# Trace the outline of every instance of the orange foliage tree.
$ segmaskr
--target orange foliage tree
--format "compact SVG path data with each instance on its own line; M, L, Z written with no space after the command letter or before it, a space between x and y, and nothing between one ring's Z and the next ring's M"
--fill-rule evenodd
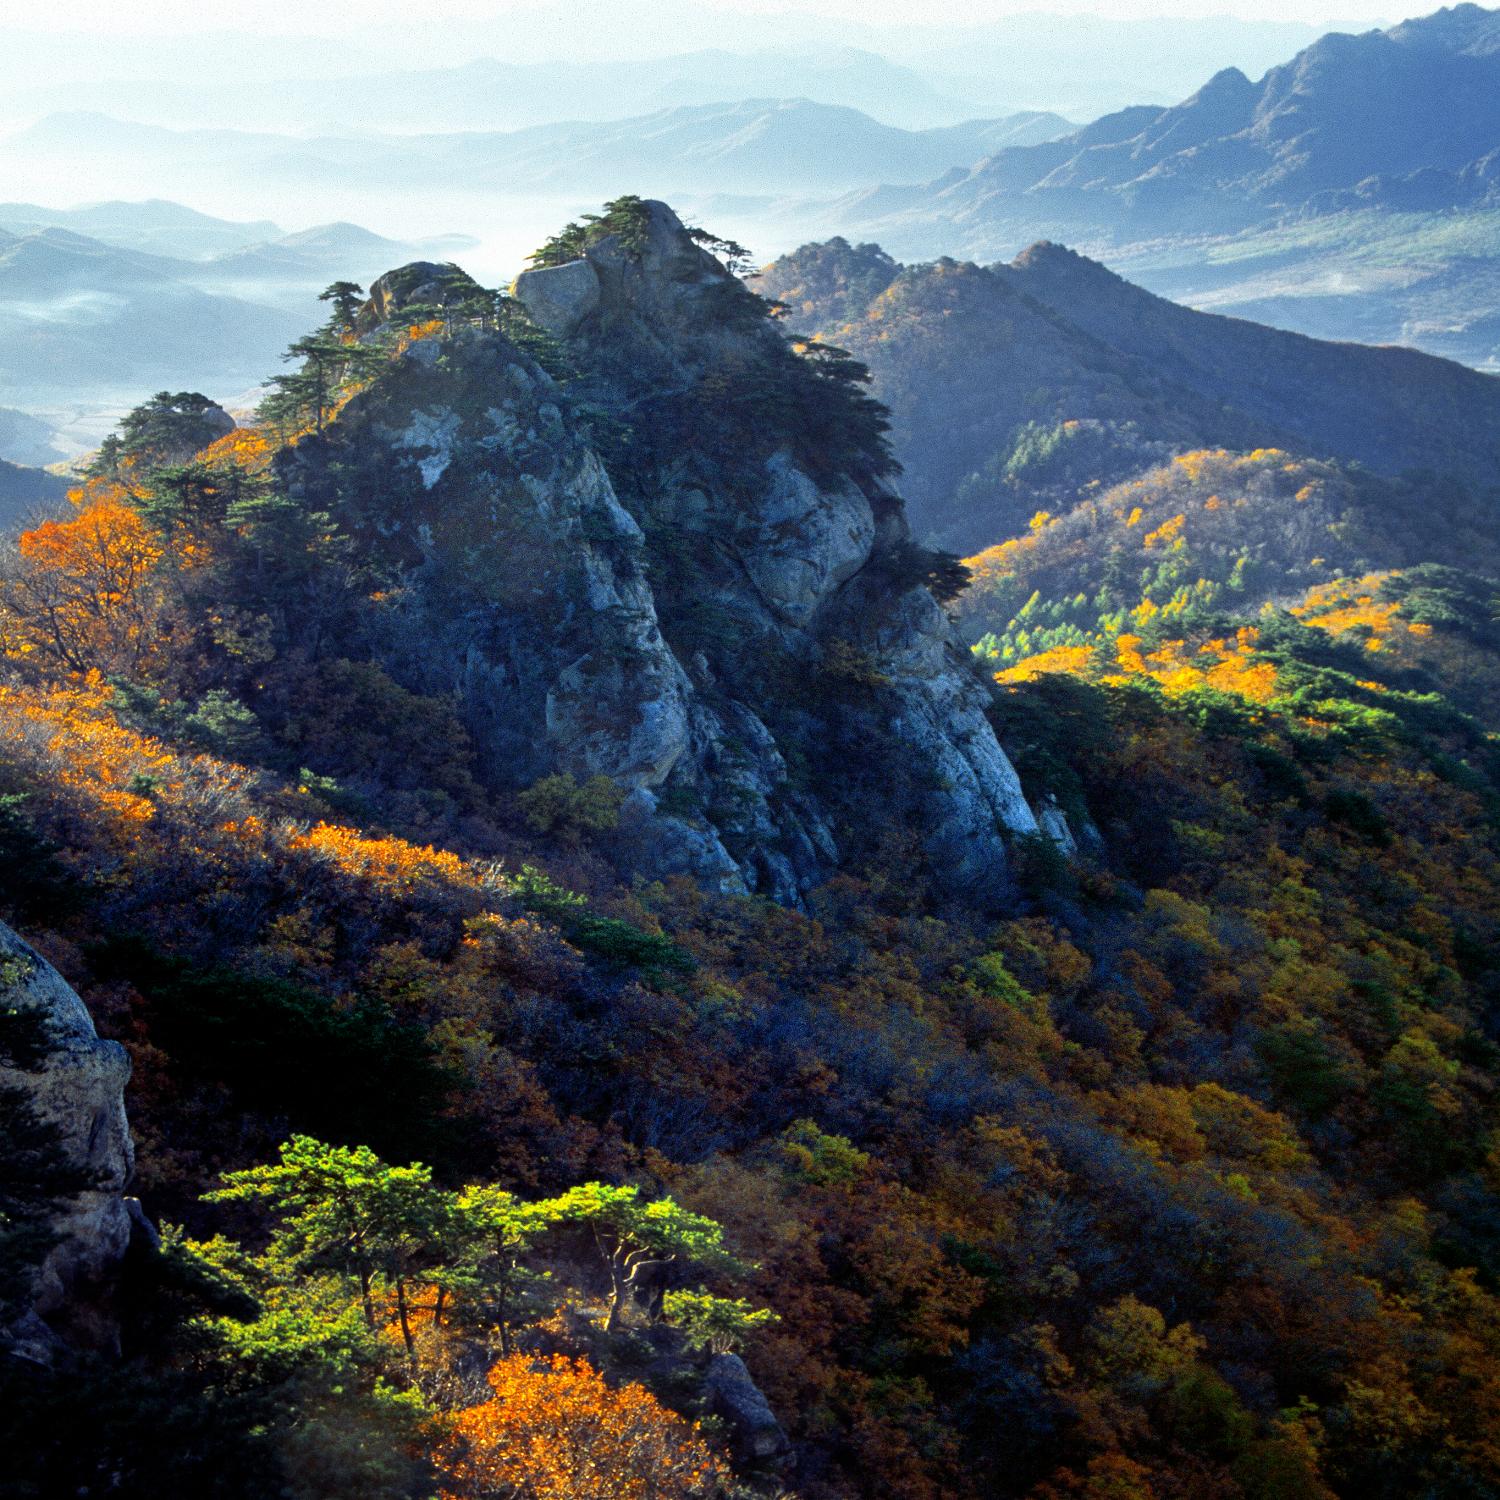
M446 1474L445 1500L476 1500L502 1496L509 1500L684 1500L718 1494L724 1471L696 1429L661 1405L644 1387L632 1383L613 1389L587 1361L557 1355L548 1360L516 1354L497 1362L488 1375L495 1399L456 1413L452 1438L442 1458Z
M126 501L126 491L111 482L95 481L73 495L79 514L67 521L50 521L22 535L0 588L7 653L22 656L37 654L51 666L67 671L129 674L140 670L156 645L160 595L152 576L164 554L158 537Z

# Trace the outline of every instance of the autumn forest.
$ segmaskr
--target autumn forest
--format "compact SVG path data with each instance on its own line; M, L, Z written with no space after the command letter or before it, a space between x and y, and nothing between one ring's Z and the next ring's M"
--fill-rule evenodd
M15 528L0 562L0 1330L0 1489L19 1500L75 1495L223 1500L1383 1500L1500 1496L1500 538L1495 471L1432 457L1500 433L1500 399L1470 371L1423 420L1423 461L1386 463L1246 416L1126 377L1058 374L1072 334L1026 331L1056 365L1025 419L978 425L976 360L1030 358L970 303L924 318L959 272L875 261L837 240L747 280L748 251L628 196L559 232L503 292L437 261L327 288L324 324L295 343L253 413L169 389L140 404L70 477L67 498ZM122 1103L128 1134L110 1158L100 1143Z

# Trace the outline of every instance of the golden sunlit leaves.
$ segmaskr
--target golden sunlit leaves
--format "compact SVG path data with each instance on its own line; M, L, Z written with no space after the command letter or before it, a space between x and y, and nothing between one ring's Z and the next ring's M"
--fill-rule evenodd
M93 480L70 496L79 513L69 520L52 520L20 536L15 562L0 583L7 655L36 655L65 670L129 674L137 669L159 644L155 627L158 596L152 585L153 571L164 554L160 540L127 502L125 489L111 481Z
M276 445L265 429L252 426L242 426L236 428L204 450L200 457L203 462L211 466L222 463L229 464L251 473L262 473L268 470L277 449Z
M1389 639L1401 626L1399 605L1392 601L1376 601L1375 592L1389 574L1375 573L1356 579L1338 579L1310 589L1302 603L1292 606L1291 612L1305 624L1336 635L1361 628L1367 631L1366 648L1372 652L1385 649ZM1413 634L1421 635L1430 629L1419 624L1408 624L1404 627Z
M1095 649L1090 645L1055 647L1026 659L1011 668L996 674L996 682L1010 684L1029 681L1048 673L1083 674L1090 667Z
M497 1495L512 1500L687 1500L716 1493L724 1471L695 1428L662 1406L644 1387L632 1383L612 1388L584 1358L511 1356L498 1362L488 1374L494 1399L455 1414L452 1440L442 1458L447 1473L444 1500L486 1500Z
M473 878L472 866L454 854L428 846L418 846L398 838L367 837L348 827L319 822L304 832L294 834L287 842L288 849L315 854L344 869L396 892L408 891L424 880L444 880L463 883Z

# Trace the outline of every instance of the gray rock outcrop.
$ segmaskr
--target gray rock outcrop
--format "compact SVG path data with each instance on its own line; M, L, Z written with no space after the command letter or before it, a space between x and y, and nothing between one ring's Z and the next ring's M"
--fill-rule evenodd
M597 274L587 259L580 259L559 266L539 268L522 273L514 284L513 293L540 328L557 337L566 338L576 332L586 318L596 311L600 303L600 286Z
M112 1287L133 1235L130 1202L122 1195L133 1173L134 1155L122 1095L130 1073L129 1057L119 1043L100 1039L83 1003L53 967L0 923L0 1007L36 1013L46 1029L46 1046L28 1067L0 1067L0 1087L16 1090L36 1119L55 1128L57 1165L88 1185L59 1201L43 1227L54 1241L34 1276L27 1309L16 1324L0 1333L11 1347L32 1358L47 1359L59 1342L108 1351L119 1339L109 1305Z
M377 653L401 682L460 703L490 782L521 787L550 772L610 776L626 793L616 845L623 862L647 875L688 874L715 891L757 891L794 904L896 815L923 829L935 877L972 896L1004 888L1006 836L1037 831L1036 819L985 716L988 692L923 581L899 499L883 480L819 464L797 432L802 414L776 383L806 378L761 308L662 204L647 204L637 234L599 237L575 263L524 274L514 292L538 324L563 341L575 376L565 391L504 334L471 328L450 340L437 360L414 348L390 375L348 406L323 437L294 449L282 474L292 494L331 511L391 578L371 629ZM437 268L417 265L380 279L366 321L433 283ZM748 389L774 414L743 439L714 425L734 419Z
M1040 801L1035 810L1039 831L1053 842L1059 851L1066 856L1072 857L1078 854L1078 844L1066 815L1055 798L1049 794Z
M762 1464L776 1460L790 1451L790 1443L764 1394L756 1384L743 1360L736 1353L720 1353L711 1358L705 1378L714 1412L729 1426L736 1456L742 1461Z
M363 335L393 322L407 306L441 306L451 297L454 285L453 278L454 268L447 264L423 261L410 263L383 275L370 284L368 301L356 321L356 329Z

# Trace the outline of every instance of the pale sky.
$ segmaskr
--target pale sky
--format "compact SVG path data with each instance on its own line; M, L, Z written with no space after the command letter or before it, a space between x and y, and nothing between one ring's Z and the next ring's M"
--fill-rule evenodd
M494 21L525 23L550 6L502 0L313 0L206 0L72 0L65 6L50 0L4 0L0 26L38 31L131 34L164 32L245 31L358 37L361 28ZM1417 0L1405 7L1382 0L1152 0L923 0L919 7L909 0L696 0L695 12L723 12L727 18L756 16L767 21L842 17L869 25L968 25L996 21L1021 13L1077 13L1120 19L1233 15L1249 20L1291 20L1317 25L1379 25L1405 14L1421 14L1436 8L1436 0ZM642 20L660 11L659 0L617 0L608 7L620 32L629 32L633 16Z

